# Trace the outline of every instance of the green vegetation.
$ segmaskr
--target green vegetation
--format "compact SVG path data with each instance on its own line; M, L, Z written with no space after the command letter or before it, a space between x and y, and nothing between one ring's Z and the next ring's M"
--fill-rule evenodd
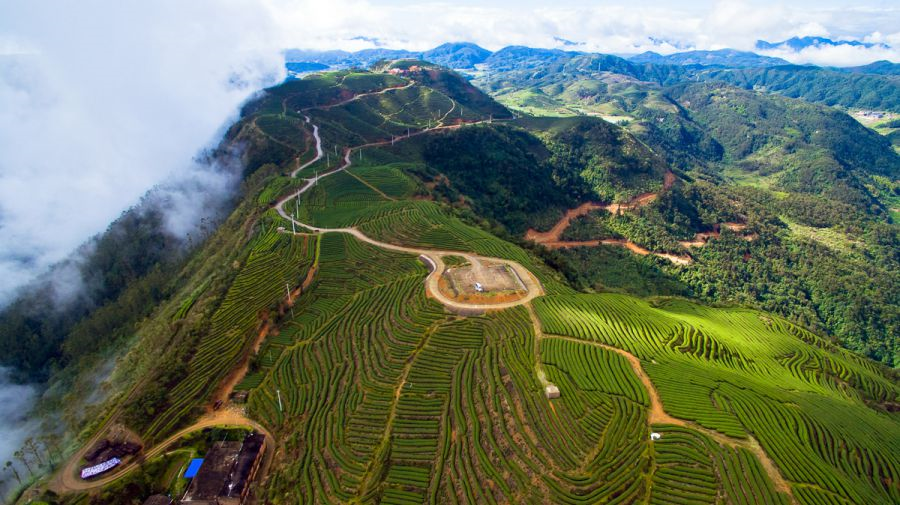
M897 169L882 140L873 140L820 108L705 84L648 92L635 82L572 83L560 73L554 96L567 102L607 93L616 97L578 105L600 114L633 114L627 130L593 118L528 118L495 125L508 112L457 75L412 60L391 66L400 73L343 71L287 82L249 104L227 138L246 144L244 197L227 220L190 255L161 275L157 307L126 313L129 325L142 318L119 365L134 378L121 382L110 417L139 433L148 446L169 436L231 390L248 391L245 413L272 433L278 456L254 492L265 503L540 503L809 504L890 503L900 501L897 374L808 330L826 331L846 346L887 363L897 363L899 231L883 212ZM377 247L348 233L281 233L292 228L271 206L303 183L284 176L311 156L311 124L318 125L327 155L300 176L323 175L311 189L282 208L302 222L322 228L355 228L372 239L394 244L512 259L535 273L546 293L526 306L462 315L450 312L425 293L426 266L414 255ZM563 238L582 240L623 237L654 250L692 254L693 264L683 266L609 247L547 251L521 241L522 232L532 226L546 230L565 210L586 200L627 200L645 191L661 194L637 210L592 214L576 219ZM182 491L181 466L223 433L201 433L92 497L73 495L68 503L141 499L151 492ZM667 84L682 71L581 55L585 64L632 70L645 79ZM774 191L727 183L726 169L770 176ZM710 308L674 296L763 307L792 319L732 305ZM678 241L721 231L703 247L687 250ZM820 140L812 128L845 128L847 137ZM820 192L802 186L812 174L829 184ZM761 138L742 141L756 114ZM347 150L354 163L347 171L332 172ZM680 178L663 189L663 175L674 167ZM560 398L546 398L547 381L559 387ZM535 55L517 49L513 55L526 65ZM747 225L737 233L719 225L730 221ZM423 128L482 122L419 134ZM446 264L459 265L465 259L451 253ZM684 140L683 151L662 152ZM120 284L141 279L128 273Z
M125 415L131 426L140 430L147 440L158 440L182 424L192 414L197 401L205 399L234 365L247 348L259 326L286 296L285 285L296 287L301 283L312 263L317 239L304 236L292 237L277 233L270 224L268 230L262 231L249 243L246 259L218 307L205 325L208 332L199 336L193 344L182 351L188 358L176 367L169 369L150 379L137 398L130 402Z
M705 70L699 73L700 79L722 82L748 89L759 89L793 98L799 98L816 103L863 109L900 111L900 87L890 77L867 74L853 74L815 67L797 66L780 66L767 68L720 69Z
M534 302L545 332L623 348L639 358L658 391L668 414L738 439L754 436L791 484L799 503L888 503L900 499L892 483L900 469L895 458L897 419L885 409L897 399L898 389L895 382L868 361L835 347L811 333L785 321L755 311L735 309L712 309L676 300L652 306L644 301L619 295L544 296ZM629 391L632 387L606 380L595 389ZM578 387L577 375L570 374Z

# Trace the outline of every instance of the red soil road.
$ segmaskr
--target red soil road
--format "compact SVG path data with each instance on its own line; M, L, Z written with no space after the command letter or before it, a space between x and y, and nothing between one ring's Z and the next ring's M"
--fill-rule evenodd
M612 213L618 213L625 210L631 210L651 203L658 197L658 193L644 193L633 198L625 203L602 204L594 202L586 202L573 209L568 210L562 218L547 232L539 232L533 229L528 229L524 238L540 244L545 244L549 242L559 242L562 234L574 218L586 215L593 210L604 209ZM670 189L676 179L672 172L667 171L664 176L663 189Z
M659 193L645 193L632 198L629 202L620 204L614 203L605 205L593 202L586 202L573 209L568 210L563 217L547 232L540 232L534 229L527 230L525 238L551 249L582 247L595 247L601 244L622 246L639 255L653 255L663 258L680 265L687 265L693 262L691 256L650 251L630 241L622 239L606 239L582 241L561 241L561 236L575 218L586 215L594 210L603 209L612 213L619 213L623 211L635 209L649 204L657 199ZM705 246L710 237L718 237L719 233L717 229L711 232L703 232L695 234L694 240L678 242L685 248ZM732 222L727 222L720 225L738 233L745 229L747 224ZM664 176L663 189L670 189L676 180L674 173L667 171ZM744 237L747 241L756 239L756 235L748 235Z
M601 244L622 246L639 255L653 255L664 258L676 264L685 265L689 264L693 261L691 257L686 255L677 255L668 253L654 252L642 247L631 241L623 239L600 239L602 240L580 241L558 241L541 243L546 247L550 249L554 249L580 247L595 247Z
M607 208L607 206L598 203L590 202L586 202L575 208L568 210L563 217L547 232L539 232L533 229L526 230L525 240L530 240L542 244L559 241L562 234L570 224L572 219L583 216L594 210Z

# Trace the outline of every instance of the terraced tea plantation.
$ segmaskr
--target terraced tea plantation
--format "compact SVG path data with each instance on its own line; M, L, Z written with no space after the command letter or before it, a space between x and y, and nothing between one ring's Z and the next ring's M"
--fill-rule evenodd
M390 140L431 126L483 120L498 111L461 105L475 100L395 75L343 72L311 77L276 88L245 111L244 126L253 124L291 153L254 199L261 210L231 282L191 358L188 376L171 394L172 401L142 436L157 441L185 422L223 384L249 393L244 412L273 433L276 451L256 494L264 504L378 503L731 504L900 504L900 427L896 376L780 318L741 308L711 308L680 300L647 300L616 294L577 294L535 255L467 222L438 203L421 197L423 183L414 176L422 158L413 140ZM280 217L269 206L307 183L284 175L314 157L312 126L317 125L326 156L300 171L300 179L327 173L302 194L278 207L300 223L322 228L353 228L372 239L391 244L513 260L535 273L547 295L504 310L452 312L426 294L427 267L416 255L380 248L342 231L312 232ZM177 317L188 315L208 284L203 280L179 306ZM230 381L226 376L240 367L242 355L250 358L246 372ZM347 148L353 163L347 170L330 172L342 165ZM557 386L560 396L549 399L548 385ZM491 128L486 124L466 124L461 128Z
M900 470L896 456L900 450L897 418L887 410L896 402L898 387L869 361L834 347L809 332L780 319L749 310L707 308L676 300L654 307L639 299L616 295L579 295L542 297L534 302L545 332L585 341L584 348L598 342L623 349L636 356L657 389L667 413L692 425L737 441L753 436L777 466L799 503L892 503L900 499L896 484ZM576 387L587 369L605 379L582 384L610 392L631 390L605 376L619 368L592 366L595 360L578 362L570 374ZM544 354L545 361L559 355L558 351Z
M208 333L201 339L188 367L187 377L168 395L173 400L168 408L153 420L144 435L147 440L159 439L181 424L191 413L198 399L206 398L225 376L242 353L246 353L264 316L269 312L273 312L284 297L287 284L296 288L303 280L314 263L317 237L299 236L294 237L277 233L273 225L268 231L260 234L249 244L244 264L238 266L239 270L223 299L211 317ZM192 292L192 299L186 300L185 307L196 296Z
M259 371L250 382L249 413L275 430L282 444L264 494L270 503L515 503L828 504L897 502L899 425L888 409L897 400L897 384L876 366L778 318L743 309L713 309L675 300L656 305L623 295L575 295L528 252L450 216L435 202L413 199L416 183L408 173L417 163L401 145L365 148L348 171L328 176L286 209L299 221L330 228L356 227L368 236L391 244L471 252L519 261L541 278L549 295L533 301L533 312L524 306L465 317L452 314L424 294L425 268L414 256L382 250L344 234L323 233L315 282L295 304L294 314L262 347ZM346 127L351 116L373 126L377 120L364 112L384 105L436 103L412 86L315 112L324 138L372 142L369 126ZM558 386L562 396L547 400L545 382ZM327 133L332 120L346 126L341 132Z

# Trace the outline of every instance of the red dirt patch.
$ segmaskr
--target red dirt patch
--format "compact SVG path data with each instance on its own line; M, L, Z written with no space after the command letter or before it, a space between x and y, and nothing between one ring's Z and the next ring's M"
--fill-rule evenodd
M608 206L593 202L585 202L577 207L566 212L563 218L558 221L548 232L539 232L531 228L526 232L525 239L540 243L558 241L565 230L570 224L571 220L577 217L583 216L594 210L606 208Z

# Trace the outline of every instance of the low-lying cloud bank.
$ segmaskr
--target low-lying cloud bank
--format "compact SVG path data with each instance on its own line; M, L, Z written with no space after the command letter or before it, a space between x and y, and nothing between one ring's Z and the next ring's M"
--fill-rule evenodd
M9 382L9 374L7 369L0 367L0 466L5 467L7 461L17 462L14 453L20 449L22 443L37 427L37 423L29 421L28 415L36 395L36 390L33 386L16 384ZM6 491L12 487L15 478L11 470L5 470L0 475L0 501L3 501L3 497ZM24 478L25 471L21 464L16 463L16 470Z
M267 35L276 31L268 11L252 0L177 2L87 2L48 5L40 2L6 3L0 26L0 146L0 280L0 304L20 286L65 257L86 238L101 231L124 210L137 202L151 187L159 185L173 211L169 226L176 233L184 233L207 192L224 190L232 184L231 173L223 175L191 160L205 147L217 143L222 128L251 93L284 78L278 43Z
M861 4L839 6L828 0L815 2L804 0L792 3L728 0L707 2L692 1L675 4L614 1L597 4L564 1L548 6L538 3L504 1L486 2L427 2L391 4L368 0L333 0L327 3L296 10L294 2L269 2L269 6L283 25L304 26L304 31L286 35L285 47L356 50L377 47L423 51L447 41L470 41L492 50L512 45L619 54L634 54L650 51L666 54L689 50L712 50L726 48L753 51L757 40L780 41L796 36L820 36L835 39L851 39L888 44L890 48L824 49L795 52L783 51L777 55L791 62L849 66L865 64L882 59L900 61L900 9L879 3L869 6ZM303 41L291 38L301 33Z

